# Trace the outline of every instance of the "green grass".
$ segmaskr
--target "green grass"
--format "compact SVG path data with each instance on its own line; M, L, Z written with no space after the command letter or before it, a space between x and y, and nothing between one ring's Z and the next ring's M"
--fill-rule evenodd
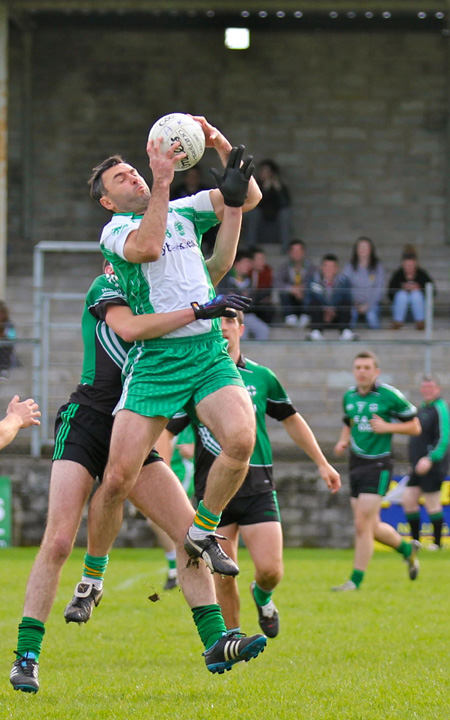
M337 720L447 720L450 716L449 646L449 553L422 553L420 578L414 583L408 581L403 560L393 552L376 552L361 591L352 593L331 593L329 587L348 578L352 559L351 551L285 550L285 577L274 597L281 616L281 633L256 660L236 665L231 672L219 676L208 673L201 655L203 649L180 591L160 592L164 577L163 553L159 550L114 550L108 567L104 600L87 626L66 625L61 614L79 575L83 553L77 549L64 569L60 589L47 628L40 665L41 690L36 696L13 691L8 679L16 641L17 625L21 618L25 584L36 550L14 548L0 551L2 578L0 601L0 716L1 720L64 720L68 719L147 720L273 720ZM253 576L247 552L240 551L242 627L249 635L259 630L248 587ZM157 589L162 600L152 604L146 597Z

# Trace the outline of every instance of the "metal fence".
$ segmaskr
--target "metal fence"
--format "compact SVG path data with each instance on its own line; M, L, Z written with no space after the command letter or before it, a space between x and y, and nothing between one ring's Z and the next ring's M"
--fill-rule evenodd
M84 243L44 242L37 245L34 252L33 299L33 339L16 341L23 357L23 368L17 369L22 382L41 406L42 420L40 428L30 432L32 455L40 456L43 446L53 445L53 423L58 406L67 401L79 380L82 368L83 350L80 321L86 291L92 279L100 273L101 259L98 243ZM321 340L321 351L316 344L293 336L289 330L279 328L273 331L273 338L266 344L247 342L244 349L252 358L273 368L293 398L311 398L321 383L326 383L329 402L327 413L339 425L341 415L335 399L350 376L351 359L359 347L359 343L346 344L336 339ZM389 359L381 364L389 376L403 388L406 382L414 383L419 373L437 371L450 381L448 357L450 353L450 331L436 340L433 333L433 298L431 286L427 291L427 308L426 329L418 338L400 339L397 335L392 341L378 331L371 331L362 338L365 348L369 345ZM75 265L83 264L80 257L96 253L98 261L81 274L85 286L75 293L72 288L54 290L46 278L46 259L55 252L63 255L76 254ZM320 421L318 417L316 433L321 441ZM406 359L414 355L414 364L408 363ZM92 278L87 277L92 270Z

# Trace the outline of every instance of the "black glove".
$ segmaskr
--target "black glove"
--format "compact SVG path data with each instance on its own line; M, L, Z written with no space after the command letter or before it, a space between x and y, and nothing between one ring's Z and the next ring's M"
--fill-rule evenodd
M225 205L233 207L242 207L245 202L248 192L248 187L249 181L255 169L252 156L248 156L241 166L242 157L246 146L241 145L238 147L233 147L230 153L227 164L222 175L216 168L211 168L209 172L213 175L218 188L223 195Z
M211 319L224 316L225 317L233 318L237 317L235 310L239 310L246 311L253 301L250 298L238 295L225 295L221 294L201 306L196 302L191 303L196 319Z

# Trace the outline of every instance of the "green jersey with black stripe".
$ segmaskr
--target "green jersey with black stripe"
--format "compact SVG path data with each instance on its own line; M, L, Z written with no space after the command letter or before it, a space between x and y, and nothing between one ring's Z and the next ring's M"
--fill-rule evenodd
M381 458L389 455L391 451L392 433L378 434L371 429L370 421L375 414L388 422L405 422L414 418L417 414L417 409L398 389L387 384L376 382L369 392L362 395L355 386L348 389L343 397L344 422L351 428L350 443L352 452L357 456L364 458Z
M96 278L92 284L87 294L81 322L84 348L84 355L82 373L80 383L70 397L70 402L89 406L103 413L111 414L119 399L122 391L122 370L128 351L133 346L123 341L106 323L104 318L108 304L128 305L126 297L119 285L115 276L105 274Z
M244 482L235 497L246 497L274 490L272 450L266 424L266 415L281 422L297 412L278 379L271 369L245 358L241 355L237 364L238 370L251 398L256 418L256 444L250 460L249 471ZM208 429L192 417L196 434L195 467L195 493L198 498L203 496L207 477L210 467L221 451L221 447ZM167 427L170 432L177 434L191 421L186 413L178 413L169 423Z
M189 307L193 301L203 304L216 296L201 250L202 233L218 223L210 197L209 191L203 191L195 195L169 202L165 241L159 258L155 261L138 264L127 261L124 252L125 243L130 232L138 230L143 216L130 213L115 213L103 230L100 240L101 249L106 259L111 262L121 285L125 290L129 304L134 314L153 313L165 313ZM195 336L220 329L220 320L197 320L164 336L167 340ZM144 345L152 344L152 339L138 343Z

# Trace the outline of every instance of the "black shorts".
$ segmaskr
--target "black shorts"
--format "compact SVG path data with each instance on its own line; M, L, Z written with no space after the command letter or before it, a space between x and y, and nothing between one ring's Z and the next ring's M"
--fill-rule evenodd
M53 456L53 460L67 460L75 462L85 467L91 476L101 481L107 463L114 416L102 413L87 406L74 403L67 403L59 408L55 422L55 444ZM143 465L146 465L156 461L163 461L156 450L152 450Z
M221 519L219 523L219 528L236 523L240 526L269 522L281 522L277 496L275 491L271 491L260 494L246 497L238 497L231 500L222 513Z
M413 472L411 473L410 478L407 484L407 487L420 487L424 493L430 493L439 492L446 477L446 471L436 467L432 466L431 470L425 475L420 476Z
M351 497L356 498L362 493L373 494L384 496L388 490L392 476L393 468L393 459L389 456L384 458L372 459L360 458L351 454L349 471L350 479Z

